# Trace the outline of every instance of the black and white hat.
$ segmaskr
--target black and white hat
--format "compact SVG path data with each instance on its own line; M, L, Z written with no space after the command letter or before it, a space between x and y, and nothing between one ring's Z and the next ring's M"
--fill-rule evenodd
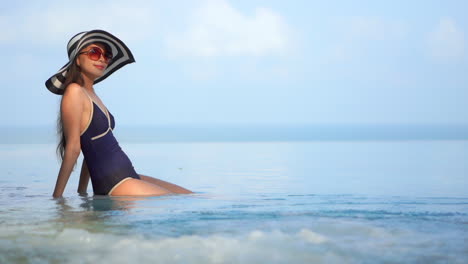
M105 79L114 72L127 64L135 62L133 55L127 46L119 39L106 31L100 30L92 30L79 33L72 37L68 43L67 49L69 60L60 70L46 81L45 84L48 90L55 94L62 95L64 92L65 87L63 87L68 69L71 64L76 57L80 50L90 44L99 42L108 46L113 55L112 59L109 63L102 76L96 79L93 84L95 84Z

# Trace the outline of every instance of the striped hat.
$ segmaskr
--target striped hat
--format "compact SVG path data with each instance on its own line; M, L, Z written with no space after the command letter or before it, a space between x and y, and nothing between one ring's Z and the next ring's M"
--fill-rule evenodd
M66 79L66 75L69 67L76 57L80 50L90 44L99 42L108 46L114 57L110 61L102 76L96 79L93 84L95 84L103 80L117 70L129 63L135 62L133 55L126 45L119 39L106 31L100 30L92 30L79 33L72 37L68 43L67 49L69 60L60 70L46 81L45 84L48 90L55 94L62 95L64 92L65 87L62 86Z

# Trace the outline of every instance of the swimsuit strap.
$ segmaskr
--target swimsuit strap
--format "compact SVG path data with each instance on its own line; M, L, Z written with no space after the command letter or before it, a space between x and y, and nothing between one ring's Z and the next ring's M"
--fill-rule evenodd
M81 87L82 89L88 97L90 99L91 103L92 105L94 101L92 99L88 93L85 88Z

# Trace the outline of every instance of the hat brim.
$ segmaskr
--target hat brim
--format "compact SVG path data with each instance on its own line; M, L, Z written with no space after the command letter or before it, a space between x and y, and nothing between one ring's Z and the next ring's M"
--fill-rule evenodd
M135 62L133 55L127 46L119 39L106 31L100 30L92 30L87 32L86 32L77 40L68 47L68 52L70 60L55 74L45 81L45 85L49 91L55 94L61 95L64 93L65 87L63 87L63 83L65 82L68 69L80 50L90 44L99 42L108 45L112 51L113 57L102 75L94 81L94 85L105 79L110 75L127 64Z

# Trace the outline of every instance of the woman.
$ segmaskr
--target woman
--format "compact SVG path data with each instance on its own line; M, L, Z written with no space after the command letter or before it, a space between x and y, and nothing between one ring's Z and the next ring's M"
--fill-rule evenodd
M53 197L61 197L80 152L83 151L84 159L82 165L78 189L78 193L85 194L87 189L89 178L91 178L94 194L118 196L153 196L177 193L190 193L192 192L174 184L144 175L137 174L130 160L120 147L112 132L115 125L114 118L96 94L93 85L105 79L111 74L125 65L135 61L131 52L123 42L111 34L101 30L91 30L93 31L82 32L72 37L67 46L69 61L61 70L46 81L46 87L53 93L62 95L60 113L58 120L58 128L61 139L57 149L61 156L62 162L53 194Z

